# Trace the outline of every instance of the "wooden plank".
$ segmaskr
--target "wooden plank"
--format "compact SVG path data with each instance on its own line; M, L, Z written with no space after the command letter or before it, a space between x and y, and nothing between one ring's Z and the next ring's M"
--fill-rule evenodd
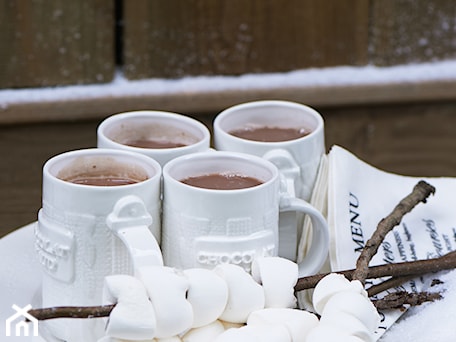
M109 82L113 78L115 67L114 44L114 5L112 0L84 0L76 1L54 0L39 0L35 1L21 0L12 1L8 0L0 0L0 40L2 44L0 51L0 88L37 87L46 86Z
M456 125L456 100L431 103L408 103L363 107L353 107L326 109L321 113L325 114L327 146L337 144L345 147L364 160L385 171L414 176L441 176L456 177L456 136L454 132Z
M279 72L306 68L339 65L362 65L367 63L367 48L368 2L362 0L324 1L300 0L279 1L267 0L192 0L184 1L174 0L162 1L137 0L124 2L124 71L127 78L136 79L156 77L171 78L193 75L237 75L247 73L270 72Z
M415 62L451 59L456 57L455 41L456 37L456 27L454 23L456 16L456 8L454 0L436 0L432 1L412 0L371 0L371 11L369 49L369 62L378 65L388 65L403 64Z
M42 167L47 159L55 155L69 150L96 146L96 122L74 122L65 124L55 123L36 125L5 126L0 128L0 153L5 157L0 164L0 204L0 235L4 235L15 227L21 226L36 220L38 211L41 206L41 191Z

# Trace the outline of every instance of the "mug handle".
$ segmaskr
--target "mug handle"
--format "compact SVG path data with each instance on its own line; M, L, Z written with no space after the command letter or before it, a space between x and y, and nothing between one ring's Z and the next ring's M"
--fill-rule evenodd
M282 185L286 188L286 192L291 196L296 197L297 186L300 175L300 168L291 153L284 149L274 149L267 152L263 155L263 158L273 163L278 169L281 175L281 179ZM278 255L291 260L296 260L297 256L298 240L298 218L296 213L289 212L280 214L279 219L279 244Z
M294 158L291 153L286 150L282 149L274 149L267 152L263 155L263 158L273 163L284 177L287 181L287 190L290 194L294 195L295 193L296 181L300 175L300 166L296 162Z
M279 208L280 212L297 211L310 216L312 227L312 240L310 246L310 248L303 261L298 264L299 272L299 277L312 275L318 273L324 264L327 258L329 249L329 231L327 222L321 213L311 205L304 200L291 196L286 192L281 194Z
M329 231L327 222L321 213L306 201L295 197L296 186L296 182L300 174L300 168L291 154L287 150L281 149L273 149L262 156L273 163L278 169L281 175L282 186L286 190L281 194L280 207L280 211L285 212L296 211L304 213L310 217L312 225L312 239L309 251L303 261L298 264L299 268L299 276L301 277L315 274L321 269L327 258L329 247ZM292 236L296 236L297 223L295 219L292 226L280 226L280 232ZM293 233L289 229L294 229Z
M107 225L111 230L124 244L128 251L133 263L134 275L141 266L147 266L154 265L163 266L163 259L161 251L157 241L152 233L149 229L153 219L147 211L145 205L139 197L132 195L128 195L118 200L115 205L112 212L107 216L106 221Z

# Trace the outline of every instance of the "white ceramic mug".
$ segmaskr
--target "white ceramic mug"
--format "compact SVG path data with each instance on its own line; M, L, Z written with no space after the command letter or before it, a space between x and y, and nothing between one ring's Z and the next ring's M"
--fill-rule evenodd
M260 256L275 256L278 252L278 212L298 211L309 215L313 223L314 231L309 252L299 267L300 275L309 275L318 271L326 259L328 250L328 226L322 215L306 202L288 194L277 168L270 162L262 158L241 153L212 151L178 157L166 164L163 170L164 186L162 233L162 249L165 265L181 268L203 267L211 268L220 263L230 263L239 264L249 271L252 260ZM184 184L182 180L189 177L196 177L210 174L241 175L259 180L262 184L243 189L223 190L210 189Z
M210 133L207 127L200 122L192 118L180 114L161 111L149 111L145 110L128 112L112 115L101 122L97 130L97 147L102 148L121 149L140 153L151 157L157 161L163 166L170 160L182 155L192 153L204 151L210 148ZM149 140L152 139L159 142L175 143L185 146L173 147L151 148L130 146L126 144L133 139Z
M317 111L305 105L287 101L267 100L243 103L226 109L216 116L214 123L214 143L217 150L242 152L262 157L274 163L286 178L289 192L304 200L309 201L315 182L320 161L325 152L324 125L323 119ZM258 127L275 127L307 130L308 134L297 139L282 141L256 141L238 137L230 133L234 130ZM279 255L296 261L297 243L300 239L297 227L299 221L294 214L286 213L280 215L280 248Z
M157 242L160 237L160 190L161 166L151 158L138 154L125 151L104 149L84 149L64 153L49 159L43 167L42 207L39 212L35 235L35 244L38 257L43 269L42 298L42 307L65 306L88 306L101 304L104 277L111 274L134 274L135 268L145 264L163 264L161 252ZM103 327L97 327L96 320L63 320L50 320L46 325L54 336L67 341L96 340L97 333L103 333ZM130 184L120 185L88 185L83 183L91 180L99 181L100 177L109 183L127 179Z

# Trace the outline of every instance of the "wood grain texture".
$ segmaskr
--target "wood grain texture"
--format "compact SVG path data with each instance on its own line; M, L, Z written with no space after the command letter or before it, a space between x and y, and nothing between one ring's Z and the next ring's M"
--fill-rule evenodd
M0 51L0 88L31 87L109 82L113 78L115 67L114 44L114 9L112 0L80 0L76 1L54 0L38 0L34 1L22 0L13 1L7 0L0 0L0 40L2 47Z
M454 21L456 17L456 8L454 0L436 0L432 1L408 0L371 0L369 31L369 62L378 65L391 65L456 58L456 26Z
M368 107L350 107L324 111L326 120L326 136L328 145L337 144L349 149L359 157L377 167L390 172L414 176L443 176L456 177L456 135L453 130L456 125L456 101L447 102L421 103L372 106Z
M456 126L456 100L443 102L340 107L315 107L325 118L326 144L328 149L335 144L341 145L372 165L386 171L415 176L445 176L456 177L456 136L453 131ZM36 220L38 211L41 206L41 169L45 161L55 155L69 150L96 146L96 128L101 120L87 121L0 126L0 152L3 157L0 168L0 237L17 228ZM210 126L216 114L209 113L195 117Z
M264 0L171 0L167 1L153 0L118 1L108 0L79 0L75 1L53 0L0 0L0 88L37 87L74 84L105 83L112 79L115 69L115 50L123 55L118 65L129 79L158 78L174 78L195 75L238 75L248 73L281 72L292 70L341 65L390 65L456 58L455 40L456 36L456 7L453 0L418 1L412 0L348 0L334 1L290 0L286 1Z
M368 2L361 0L329 1L296 0L284 1L262 0L195 0L181 1L177 0L161 1L138 0L124 2L124 71L127 78L136 79L156 77L171 78L193 75L237 75L245 73L272 72L279 72L306 68L339 65L362 65L367 63L367 48Z
M16 227L25 225L36 220L38 211L41 206L41 191L42 167L49 158L60 153L71 150L96 146L96 122L71 122L67 123L52 123L35 125L31 124L14 126L0 126L0 154L4 157L0 164L0 204L0 236L10 231Z

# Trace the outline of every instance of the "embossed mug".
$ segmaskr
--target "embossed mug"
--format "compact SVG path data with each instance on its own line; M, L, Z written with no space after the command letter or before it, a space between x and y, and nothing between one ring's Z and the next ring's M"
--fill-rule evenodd
M287 186L289 193L309 202L315 182L320 162L325 150L324 123L322 116L311 107L295 102L275 100L264 100L243 103L230 107L218 114L214 121L214 143L217 150L242 152L262 157L274 163L287 180ZM296 261L298 243L301 231L298 227L302 225L302 218L291 213L282 213L280 217L280 246L279 255ZM251 138L241 137L233 132L239 131L252 131L256 129L266 128L271 129L275 128L293 130L296 136L285 139L270 140L272 132L268 130L262 138L255 140Z
M124 151L104 149L85 149L63 153L50 159L43 166L42 207L39 212L35 235L36 250L43 269L42 296L42 307L65 306L88 306L101 304L104 277L111 274L134 274L135 267L145 264L163 264L162 257L157 241L160 237L160 189L161 167L155 160L142 155ZM52 335L66 341L94 341L103 331L102 323L96 320L74 320L63 319L48 321L45 326Z
M211 268L220 263L231 263L241 265L249 272L251 263L256 257L277 255L279 246L278 235L278 212L297 211L310 215L314 229L307 256L299 265L300 276L312 274L318 271L327 257L329 239L327 223L321 214L306 202L288 194L283 179L275 165L260 157L234 152L210 151L181 156L167 163L163 169L164 187L162 234L162 248L165 265L181 268L203 267ZM188 183L198 178L213 175L226 177L229 181L238 177L257 180L251 187L222 189L217 184L213 189Z

